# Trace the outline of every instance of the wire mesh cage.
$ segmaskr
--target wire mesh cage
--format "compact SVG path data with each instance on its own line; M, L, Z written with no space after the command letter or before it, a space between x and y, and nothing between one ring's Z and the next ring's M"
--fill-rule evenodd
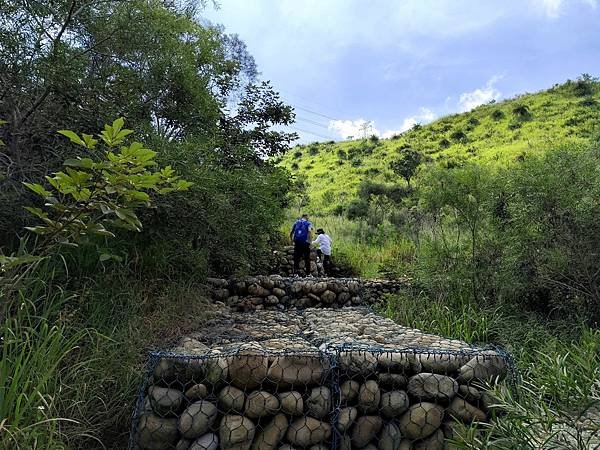
M452 423L487 422L492 414L492 398L485 388L507 377L513 382L516 375L510 355L497 348L467 348L460 350L409 348L390 349L359 344L323 345L320 350L286 342L276 348L257 342L218 346L201 355L188 355L160 352L151 354L146 378L141 390L131 433L130 449L143 450L202 450L233 449L237 450L348 449L390 450L407 449L443 449L445 438L452 437Z

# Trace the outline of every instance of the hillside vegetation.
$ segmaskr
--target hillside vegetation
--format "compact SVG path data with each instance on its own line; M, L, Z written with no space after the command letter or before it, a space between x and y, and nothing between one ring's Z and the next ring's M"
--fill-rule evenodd
M390 168L390 164L402 157L402 150L409 148L421 153L425 163L434 163L447 168L459 167L470 161L492 166L506 166L521 161L526 155L541 152L557 144L566 142L581 143L600 133L600 84L583 75L579 80L567 82L542 92L520 95L512 99L480 106L469 112L446 116L426 125L417 125L408 131L386 140L375 138L338 142L316 143L296 146L282 158L281 165L291 171L303 185L307 197L302 199L304 206L316 214L347 212L348 208L358 196L361 183L367 181L384 184L391 192L392 198L403 195L397 185L405 186L405 181Z

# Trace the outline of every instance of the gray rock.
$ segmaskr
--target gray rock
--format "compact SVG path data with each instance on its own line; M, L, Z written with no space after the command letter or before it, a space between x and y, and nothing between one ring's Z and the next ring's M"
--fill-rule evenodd
M421 365L423 371L441 374L449 374L455 372L468 361L469 357L459 354L455 354L428 353L424 354L418 354L417 358Z
M245 405L245 415L252 419L258 418L276 413L279 409L280 404L278 398L271 394L265 391L254 391L247 397Z
M219 429L219 436L221 444L221 449L234 450L248 450L250 447L254 438L256 430L256 426L251 420L246 417L235 415L225 415L222 420Z
M219 392L218 397L218 404L221 411L226 414L237 413L239 414L243 412L246 399L245 395L243 391L233 386L226 386Z
M313 418L305 416L294 421L290 426L286 434L286 439L293 444L300 447L309 447L309 446L322 443L331 437L331 426L326 422Z
M219 352L213 351L212 356L204 361L205 369L205 381L213 385L217 385L226 382L228 375L228 360L224 357L218 357Z
M339 412L336 428L342 433L346 432L352 425L356 419L358 415L358 410L353 407L348 407L346 408L342 408Z
M408 384L407 389L408 393L420 399L431 400L439 400L450 399L454 397L458 391L458 384L453 378L439 374L427 373L421 373L410 378Z
M402 437L399 427L393 422L390 422L384 425L379 439L378 446L378 450L398 450Z
M410 440L406 439L402 439L399 446L398 450L413 450L412 447L412 443Z
M383 423L382 417L377 416L361 416L356 421L351 433L352 445L353 448L361 448L367 445L381 430Z
M396 390L405 388L407 384L407 377L403 375L399 374L389 373L378 373L377 378L378 384L385 389Z
M463 399L457 397L452 400L447 410L448 414L456 419L466 423L470 423L475 421L480 422L485 422L487 418L486 414L478 408L472 405Z
M374 413L378 410L381 398L381 392L378 385L376 381L372 380L367 380L360 388L358 398L358 409L362 412L366 414Z
M138 423L138 443L144 450L165 450L170 449L174 446L178 439L177 419L173 418L162 418L152 414L143 414Z
M413 405L402 415L399 421L399 426L403 436L413 440L416 439L422 439L431 435L439 428L442 422L444 414L443 408L433 403L425 402L421 402Z
M347 351L343 351L339 353L339 365L341 373L348 375L358 375L369 376L376 372L377 360L373 353L361 350L351 350Z
M181 410L183 403L185 397L181 391L164 387L150 386L148 390L148 397L153 410L158 416L177 416Z
M283 437L287 431L289 424L287 417L283 414L277 414L264 428L256 437L252 445L252 450L275 450Z
M341 384L340 389L340 396L341 402L347 404L353 402L358 395L360 388L360 383L354 380L348 380Z
M377 355L378 365L382 371L387 372L406 374L411 372L416 373L420 372L422 370L421 365L415 354L402 352L395 352L391 351L389 352L383 352Z
M507 368L504 359L494 352L485 352L474 357L461 367L459 369L458 381L462 383L468 383L472 381L492 382L497 378L501 380L505 377Z
M413 446L414 450L444 450L444 440L445 440L443 431L441 429L437 429L431 436L417 442Z
M294 386L303 387L319 384L325 373L328 368L328 362L324 359L316 357L303 355L287 355L274 357L267 374L269 379L281 388L286 389L293 388Z
M193 401L203 399L207 397L208 393L208 388L203 384L195 384L188 389L185 393L185 396L188 400Z
M323 302L327 304L331 304L335 301L337 296L336 296L335 292L327 290L326 291L322 293L320 297Z
M390 419L398 417L404 413L409 408L409 399L406 392L399 390L386 392L381 395L381 398L379 408L380 413L386 418Z
M219 441L217 435L213 433L209 433L202 436L195 440L189 448L189 450L217 450L219 446Z
M304 411L304 404L302 396L299 392L295 391L291 391L287 392L283 392L278 394L280 402L282 412L292 416L302 415Z
M273 294L279 298L281 298L285 296L286 295L285 290L278 288L274 288L273 290Z
M217 407L213 404L205 400L200 400L200 401L193 403L185 409L179 418L178 424L178 428L183 437L190 439L194 439L206 433L212 426L216 419L218 412Z
M229 358L229 374L232 384L238 388L250 390L259 387L266 378L269 369L268 362L268 358L264 353L264 349L259 345L255 343L243 344L237 354Z
M465 385L460 385L459 388L458 395L468 401L476 403L480 400L482 395L480 391L474 387Z
M316 295L319 295L323 293L327 290L327 283L325 282L316 282L312 287L311 292Z
M332 397L330 389L324 386L320 386L312 389L307 399L307 414L315 418L322 419L331 411Z

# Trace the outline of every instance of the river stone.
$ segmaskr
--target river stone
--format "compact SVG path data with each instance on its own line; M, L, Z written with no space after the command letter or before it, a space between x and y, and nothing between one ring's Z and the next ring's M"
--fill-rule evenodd
M331 426L326 422L313 418L305 416L294 421L290 426L286 434L286 439L291 443L300 447L307 447L312 445L319 444L328 439L331 435Z
M377 378L378 384L385 389L402 389L406 387L407 381L406 376L400 374L388 373L378 373Z
M274 288L273 290L273 294L279 298L281 298L285 296L286 295L285 290L278 288Z
M259 387L266 378L269 369L268 364L268 358L260 345L253 343L241 345L238 354L229 358L229 372L231 381L233 385L239 388L249 390Z
M415 364L416 360L415 355L406 353L389 351L390 352L385 351L377 355L377 361L380 369L385 372L389 372L406 373L410 372ZM420 366L418 370L414 370L414 372L420 372Z
M185 409L179 418L178 428L183 437L190 439L196 438L206 433L212 426L216 419L218 411L216 406L212 403L205 400L200 400L200 401L193 403Z
M444 414L443 408L433 403L425 402L420 402L409 407L408 411L403 414L399 421L400 429L403 435L410 439L422 439L432 434L441 425Z
M458 384L453 378L443 375L428 373L421 373L410 378L408 383L407 390L409 394L420 399L433 400L439 400L450 399L454 397L458 391Z
M331 411L332 397L331 392L329 388L324 386L320 386L312 389L307 399L307 413L311 416L320 419L324 418Z
M457 419L464 422L469 423L476 421L481 422L485 422L487 417L485 413L478 408L472 405L463 399L457 397L452 400L447 410L448 414Z
M252 446L252 450L275 450L288 429L289 423L288 418L283 414L277 414L264 428L256 437Z
M338 294L337 298L337 302L341 304L344 304L350 300L351 296L352 295L347 292L342 292Z
M409 399L407 393L399 390L386 392L381 395L381 398L379 408L380 413L386 418L390 419L398 417L408 409L409 405Z
M157 415L162 416L177 416L181 409L185 397L181 391L164 387L150 386L148 390L148 395L152 408Z
M376 372L377 360L373 353L362 350L352 350L348 351L343 351L339 353L339 366L341 373L347 376L358 375L369 376Z
M365 446L378 434L382 427L383 421L381 417L377 416L361 416L356 421L351 434L353 448L361 448Z
M275 305L279 302L279 298L275 295L268 295L266 299L266 303L269 305Z
M413 450L444 450L444 434L442 430L438 429L430 436L413 444Z
M372 380L367 380L360 388L358 398L358 407L362 412L367 414L371 413L375 413L378 409L380 403L381 397L381 393L378 385L376 381Z
M316 282L312 287L311 292L316 295L319 295L327 291L327 283L325 282Z
M339 412L336 428L342 433L348 430L352 425L356 419L358 415L358 410L353 407L348 407L346 408L342 408Z
M462 383L468 383L472 381L492 382L497 378L501 380L506 374L506 364L503 358L492 352L485 352L474 357L470 360L458 370L458 381Z
M399 448L396 450L413 450L412 447L412 443L410 440L406 439L402 439L400 443Z
M138 444L143 448L149 450L165 450L173 448L178 438L177 419L173 418L162 418L152 414L143 414L138 423Z
M378 444L378 450L398 450L398 448L402 439L402 435L398 426L395 423L391 422L386 424L385 424L381 433Z
M469 357L461 354L453 354L427 353L425 354L418 354L417 358L421 365L423 371L447 375L456 371L469 360Z
M287 392L283 392L278 394L281 406L281 410L282 412L293 416L302 415L304 411L304 407L302 395L296 391L291 391Z
M188 389L185 393L186 398L191 401L199 400L207 397L208 393L208 388L203 384L195 384Z
M202 436L195 440L189 448L189 450L217 450L219 446L219 440L216 434L212 433L209 433Z
M322 293L320 297L323 302L327 304L331 304L335 301L337 296L335 292L328 290L326 290L326 291Z
M274 395L264 391L254 391L247 397L245 405L245 415L252 419L259 418L264 416L273 414L279 410L279 400Z
M477 402L481 399L482 395L480 391L474 387L465 385L460 385L459 388L458 395L466 400L470 402Z
M349 435L343 435L339 441L339 450L351 450L352 448L352 443L351 439Z
M358 395L360 388L360 383L354 380L346 380L340 387L340 398L341 402L348 404L352 402Z
M222 412L226 414L235 413L242 413L246 399L243 391L233 386L226 386L219 392L218 397L218 404Z
M248 450L250 447L256 431L256 427L252 421L246 417L235 415L225 415L222 420L219 429L219 436L221 444L221 449L234 450Z
M325 373L328 365L326 361L315 356L305 355L287 355L275 357L267 373L269 379L283 389L296 387L303 387L318 384L321 380Z

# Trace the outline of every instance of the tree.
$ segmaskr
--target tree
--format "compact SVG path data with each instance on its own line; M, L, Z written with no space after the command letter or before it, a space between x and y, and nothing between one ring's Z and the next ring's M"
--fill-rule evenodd
M414 149L407 148L397 150L401 157L397 160L391 162L390 167L395 174L404 178L409 186L411 178L416 174L417 170L423 159L422 154Z

